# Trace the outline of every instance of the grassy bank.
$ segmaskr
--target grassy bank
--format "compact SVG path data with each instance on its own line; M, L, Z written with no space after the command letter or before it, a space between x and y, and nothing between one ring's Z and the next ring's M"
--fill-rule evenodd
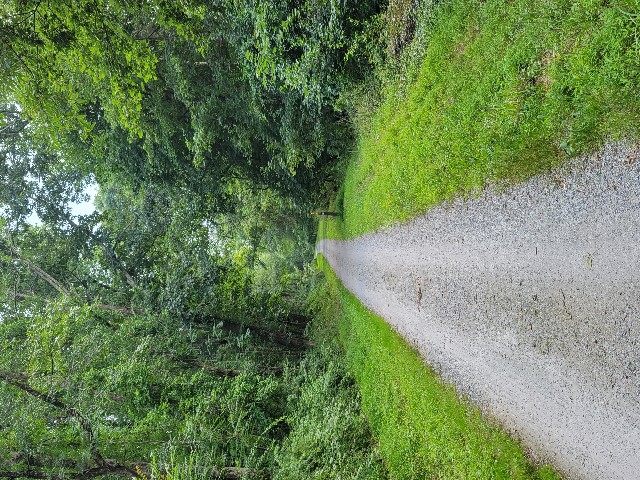
M320 221L319 238L351 237L413 217L450 198L477 194L489 185L516 182L553 168L573 156L596 149L608 140L639 137L640 129L640 4L634 0L464 0L422 1L415 11L413 1L391 0L387 18L388 62L381 62L375 80L355 93L358 146L346 169L345 179L331 206L343 216ZM349 369L355 374L363 408L391 478L530 479L558 478L551 468L532 465L517 442L483 418L477 409L460 399L383 320L375 316L344 288L322 259L320 263L328 278L326 302L333 309Z
M410 347L380 318L370 312L342 286L326 264L324 270L328 280L324 300L337 322L340 340L344 347L348 366L354 375L360 391L362 406L389 474L389 478L400 479L444 478L453 479L558 479L550 466L536 467L526 458L520 445L497 427L483 419L477 408L460 399L453 388L444 384Z
M609 138L637 136L640 125L640 37L639 4L632 0L515 0L446 0L434 6L426 0L413 16L416 27L414 38L397 59L378 70L378 82L372 90L384 92L361 95L359 114L359 148L347 171L342 197L337 204L343 210L345 235L350 236L408 219L453 196L473 194L489 183L517 181L546 170L573 155L593 149ZM411 16L396 13L389 18L389 36L397 35L397 21ZM392 4L408 4L412 3L395 0Z

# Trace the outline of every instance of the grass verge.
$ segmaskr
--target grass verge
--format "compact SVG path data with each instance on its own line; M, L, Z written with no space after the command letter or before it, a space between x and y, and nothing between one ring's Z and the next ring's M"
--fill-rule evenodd
M292 430L275 452L276 473L273 480L305 479L384 480L387 476L385 467L372 439L366 418L361 409L359 395L352 376L347 369L343 354L334 342L325 342L310 352L295 370L295 377L291 387L287 423Z
M640 125L640 4L635 0L448 0L433 2L424 0L417 12L417 30L411 45L405 48L397 68L381 67L379 73L384 89L376 107L358 109L359 148L347 171L342 202L345 236L353 236L399 221L406 220L447 199L480 191L488 183L515 182L549 169L571 156L594 149L609 139L638 136ZM363 105L376 104L369 98L361 98ZM387 29L394 30L391 20Z
M635 0L444 0L438 3L424 0L418 10L412 44L404 48L408 33L389 45L396 56L400 47L405 49L395 67L382 66L378 72L383 93L361 98L357 109L358 148L346 171L346 178L331 207L342 212L342 219L327 218L320 222L319 238L341 238L354 236L413 217L435 205L459 195L474 195L489 184L512 183L549 170L572 156L598 148L607 140L640 136L640 4ZM419 356L381 319L371 313L343 287L321 257L319 261L327 276L342 344L360 390L362 405L391 478L538 479L559 478L549 466L536 467L526 457L520 445L497 427L485 421L477 409L463 401L424 364ZM399 28L391 19L406 19L401 7L415 2L393 1L399 11L390 11L388 27L391 38Z
M400 479L444 478L449 479L530 479L550 480L559 478L549 466L536 467L528 460L520 445L499 428L483 419L478 409L460 399L453 388L443 383L413 349L380 318L371 313L343 287L326 263L324 269L328 283L326 301L338 323L339 337L344 347L348 366L355 376L360 392L363 411L366 415L389 474L389 478Z

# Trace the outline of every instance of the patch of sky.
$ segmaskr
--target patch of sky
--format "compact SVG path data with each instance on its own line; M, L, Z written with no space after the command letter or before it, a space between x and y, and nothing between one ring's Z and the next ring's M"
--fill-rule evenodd
M76 217L85 215L89 215L95 211L95 207L94 202L99 188L98 184L92 181L84 189L82 193L84 200L80 202L70 202L68 205L72 216ZM42 224L41 220L35 211L27 218L27 222L32 225L38 226Z

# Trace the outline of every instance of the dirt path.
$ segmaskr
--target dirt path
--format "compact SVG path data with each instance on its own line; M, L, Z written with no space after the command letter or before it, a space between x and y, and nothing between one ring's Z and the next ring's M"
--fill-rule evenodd
M426 361L522 440L543 460L551 462L573 479L640 479L640 155L637 148L610 146L590 157L577 160L562 171L501 192L487 192L478 199L441 206L409 223L345 242L323 241L318 246L347 288L357 295L366 306L383 317L422 354Z

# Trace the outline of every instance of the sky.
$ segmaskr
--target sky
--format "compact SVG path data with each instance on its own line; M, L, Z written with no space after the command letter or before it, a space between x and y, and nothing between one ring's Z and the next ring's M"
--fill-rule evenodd
M85 188L84 193L90 196L89 201L78 203L74 203L70 204L71 210L72 215L76 216L81 215L86 215L91 214L95 210L94 201L98 191L98 186L96 183L92 183Z
M85 188L84 193L89 196L88 200L84 202L69 204L72 216L86 215L90 214L95 210L94 201L98 191L98 186L96 183L92 183ZM34 211L27 219L27 223L34 225L41 225L41 221L37 214Z

